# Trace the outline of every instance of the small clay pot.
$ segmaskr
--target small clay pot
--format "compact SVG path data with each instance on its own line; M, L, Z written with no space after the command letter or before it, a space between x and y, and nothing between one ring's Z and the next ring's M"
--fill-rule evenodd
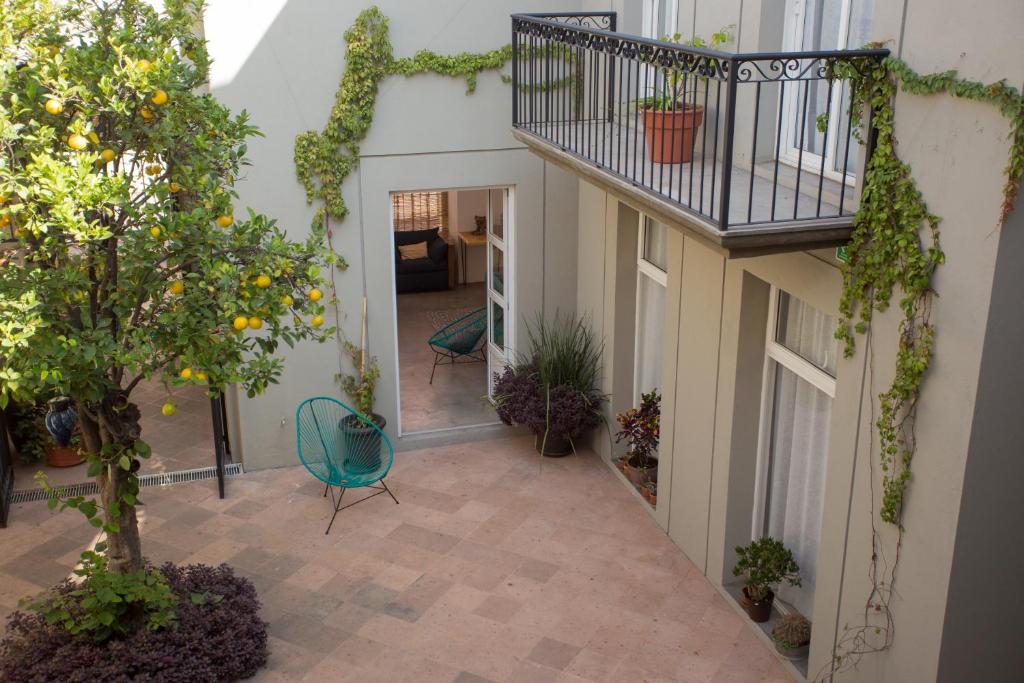
M775 640L775 649L781 656L791 661L798 661L807 658L809 653L809 643L800 646L795 648L789 648L781 646L779 642Z
M768 621L771 615L774 597L774 593L770 589L766 598L758 602L751 600L748 594L746 586L742 590L740 603L748 614L752 621L759 623L763 623Z
M64 447L54 444L47 444L46 449L46 461L49 466L61 468L76 466L84 462L79 446L71 446Z
M624 473L633 485L641 489L648 481L657 481L657 472L658 462L656 458L648 458L651 466L644 468L639 467L641 460L635 456L629 456L626 465Z

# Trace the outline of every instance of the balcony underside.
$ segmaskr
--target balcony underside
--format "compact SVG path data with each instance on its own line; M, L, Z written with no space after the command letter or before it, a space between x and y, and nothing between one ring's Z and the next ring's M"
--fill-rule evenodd
M838 183L826 180L819 186L817 177L796 192L796 170L786 166L777 173L774 168L755 168L752 177L751 171L734 164L729 212L731 217L741 216L745 222L722 230L710 214L719 194L721 176L713 177L707 164L655 164L646 159L642 129L637 136L630 127L608 125L603 134L593 135L584 156L552 141L562 139L580 139L571 128L589 124L566 124L560 130L544 129L544 137L522 128L513 128L513 135L534 153L603 189L653 218L706 242L732 258L833 247L847 243L852 229L852 215L817 218L818 214L837 214L842 200L844 213L852 214L856 207L850 189L841 192ZM594 160L614 158L614 165L622 171L618 174Z

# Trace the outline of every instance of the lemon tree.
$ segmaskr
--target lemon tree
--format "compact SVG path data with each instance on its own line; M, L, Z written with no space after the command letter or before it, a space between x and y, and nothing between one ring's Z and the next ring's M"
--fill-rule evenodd
M159 12L142 0L4 0L0 8L0 219L0 403L56 391L74 398L90 469L100 484L99 500L51 498L51 503L76 507L106 532L109 568L124 572L142 567L136 515L138 458L147 456L131 391L143 380L161 381L169 389L164 415L175 414L174 389L195 383L216 391L235 383L253 396L278 378L283 361L274 355L281 342L328 338L319 293L320 269L336 261L317 241L295 242L269 218L238 206L233 184L246 165L246 139L258 133L243 112L235 116L205 90L209 61L203 39L197 36L202 0L167 0Z

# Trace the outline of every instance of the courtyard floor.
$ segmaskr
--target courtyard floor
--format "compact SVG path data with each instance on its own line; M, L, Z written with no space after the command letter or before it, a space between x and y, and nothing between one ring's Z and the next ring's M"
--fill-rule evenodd
M261 681L435 681L449 683L702 681L720 683L791 680L777 660L594 453L541 461L527 438L510 438L399 453L388 481L401 504L397 506L385 495L341 512L328 536L323 535L331 511L322 486L299 467L249 473L228 479L228 498L218 499L214 480L142 490L140 510L144 551L153 562L231 564L258 587L270 636L270 663L255 679ZM51 513L43 502L12 507L10 527L0 532L0 616L13 611L18 599L66 577L94 532L75 512Z

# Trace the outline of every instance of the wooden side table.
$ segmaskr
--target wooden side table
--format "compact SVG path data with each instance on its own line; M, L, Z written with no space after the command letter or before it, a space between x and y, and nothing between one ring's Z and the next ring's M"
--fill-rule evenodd
M462 267L462 281L463 285L467 285L468 271L468 264L467 260L469 247L486 247L487 243L487 238L486 234L479 234L471 232L457 232L458 236L460 249L460 260Z

